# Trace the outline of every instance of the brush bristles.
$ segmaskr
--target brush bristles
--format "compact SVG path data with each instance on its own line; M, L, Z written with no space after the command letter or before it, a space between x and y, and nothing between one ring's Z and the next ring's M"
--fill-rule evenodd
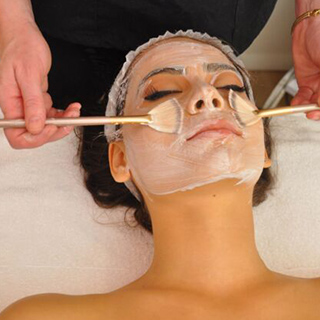
M229 103L231 107L231 108L235 110L235 116L242 127L249 126L254 124L258 122L258 121L262 118L257 115L256 111L257 111L250 103L242 98L238 95L232 90L230 90L229 97Z
M179 134L181 132L183 120L183 110L179 102L175 99L171 99L159 105L153 109L148 113L152 115L152 122L147 125L158 131L169 133L175 133Z

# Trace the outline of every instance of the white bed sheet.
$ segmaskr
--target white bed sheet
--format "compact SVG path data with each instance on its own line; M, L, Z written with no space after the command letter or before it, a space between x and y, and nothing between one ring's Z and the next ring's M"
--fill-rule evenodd
M17 300L29 295L50 292L80 295L84 294L110 292L133 281L142 275L150 266L153 254L153 240L151 235L140 227L130 228L124 224L124 209L110 210L99 208L94 202L83 184L79 166L75 160L77 140L73 133L61 141L50 143L40 148L27 150L13 150L6 140L2 129L0 129L0 239L1 243L0 256L0 310ZM259 252L269 268L285 274L307 278L320 277L320 123L306 119L304 114L273 118L272 131L275 143L275 150L273 156L273 170L277 172L277 182L276 189L266 202L254 209L256 241Z

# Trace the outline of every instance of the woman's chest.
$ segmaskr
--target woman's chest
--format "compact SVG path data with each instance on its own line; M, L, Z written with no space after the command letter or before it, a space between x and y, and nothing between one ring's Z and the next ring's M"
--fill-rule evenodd
M290 292L281 293L274 295L262 295L264 299L253 297L241 297L230 299L214 299L198 297L179 298L168 295L164 296L156 294L136 294L130 298L119 297L114 300L109 310L110 311L108 319L117 320L135 319L144 320L164 320L192 320L196 319L207 320L240 320L244 319L267 320L271 319L292 320L318 320L320 316L318 307L315 302L315 298L305 291L303 296L298 292L294 290Z

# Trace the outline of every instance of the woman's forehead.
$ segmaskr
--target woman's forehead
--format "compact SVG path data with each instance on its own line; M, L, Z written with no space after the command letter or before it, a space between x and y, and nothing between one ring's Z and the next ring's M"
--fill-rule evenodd
M203 65L207 63L219 62L233 66L232 62L217 48L209 44L195 40L181 37L179 38L175 38L160 42L143 52L135 64L132 69L136 75L140 74L142 76L155 69L163 67L186 67L199 65Z

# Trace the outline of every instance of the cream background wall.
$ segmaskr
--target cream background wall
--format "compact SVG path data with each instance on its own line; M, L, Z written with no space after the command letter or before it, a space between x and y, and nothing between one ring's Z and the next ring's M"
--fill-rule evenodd
M291 48L291 36L290 32L291 26L295 18L295 14L294 10L295 6L295 1L291 0L278 0L275 9L266 26L248 49L241 56L246 66L250 70L286 70L290 69L292 65Z

